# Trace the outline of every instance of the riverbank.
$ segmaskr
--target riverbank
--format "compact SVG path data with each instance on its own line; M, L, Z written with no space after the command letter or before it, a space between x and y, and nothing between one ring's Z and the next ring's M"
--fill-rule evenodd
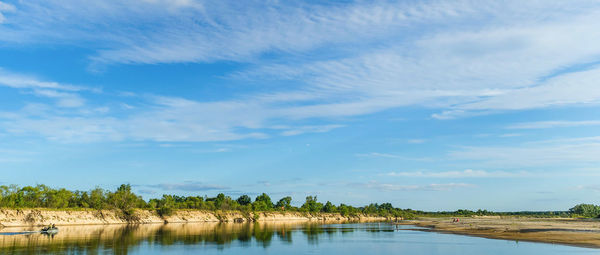
M600 248L600 221L592 219L550 218L495 217L476 217L474 218L460 218L460 222L453 222L451 218L421 218L416 220L404 221L400 224L412 225L429 228L426 231L467 235L474 236L497 239L551 243L571 245L596 248Z
M209 222L260 222L283 221L293 222L302 221L334 221L338 222L349 221L385 221L386 217L380 217L361 215L354 217L345 217L339 214L325 213L313 214L297 212L251 212L245 213L238 211L214 211L192 210L175 210L172 215L166 216L160 216L153 210L136 210L133 217L124 217L119 211L107 210L93 210L89 209L75 210L24 209L0 209L0 228L7 227L41 226L51 224L55 224L59 226L76 225L92 225L123 224L184 223Z

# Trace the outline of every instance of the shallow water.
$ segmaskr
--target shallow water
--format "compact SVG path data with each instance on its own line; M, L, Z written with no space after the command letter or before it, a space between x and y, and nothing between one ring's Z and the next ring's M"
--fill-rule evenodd
M462 255L505 254L599 254L600 250L560 245L499 240L410 230L414 226L396 226L382 223L332 224L249 223L241 224L199 223L195 224L180 224L121 226L86 226L62 227L57 235L49 235L37 233L14 234L23 231L30 231L34 229L4 229L0 232L12 232L12 235L0 235L0 254L194 254L198 253L207 254L417 254L458 254Z

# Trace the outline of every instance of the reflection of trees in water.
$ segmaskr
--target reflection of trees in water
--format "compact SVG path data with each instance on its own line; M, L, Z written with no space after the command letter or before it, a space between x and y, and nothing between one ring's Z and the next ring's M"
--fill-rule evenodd
M116 238L111 241L113 242L108 243L105 241L103 246L108 247L106 246L113 247L112 251L115 255L126 255L134 244L138 243L138 239L135 234L139 227L138 225L126 225L118 235L118 241Z
M291 244L292 242L292 230L288 228L280 228L275 232L280 240L283 242Z
M248 247L251 245L252 235L252 225L250 224L244 224L238 236L237 235L237 239L243 247Z
M46 253L55 254L104 254L108 251L113 254L126 255L145 244L153 246L193 245L216 244L219 249L225 249L233 242L246 247L251 246L254 239L258 245L268 248L273 241L274 236L283 243L292 243L293 235L296 229L304 234L310 244L318 244L319 236L326 234L329 239L333 238L337 232L342 235L355 231L354 227L339 226L335 227L329 227L314 223L293 226L289 225L274 225L254 223L243 223L239 224L221 223L212 225L192 224L168 224L159 226L129 225L121 227L111 227L92 229L84 236L79 236L60 238L61 232L54 236L34 234L30 236L21 236L19 242L7 243L6 240L0 248L0 254L42 254ZM370 229L366 231L378 231Z
M306 236L309 243L314 245L318 244L318 236L324 232L323 228L320 225L316 224L307 224L302 230L302 234L303 232Z
M258 224L255 224L254 231L254 236L255 240L265 248L266 248L270 245L274 232L272 228L266 226L266 225L262 227Z

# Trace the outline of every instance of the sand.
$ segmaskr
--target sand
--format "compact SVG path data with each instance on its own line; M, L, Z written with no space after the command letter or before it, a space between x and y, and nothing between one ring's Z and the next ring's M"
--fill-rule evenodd
M489 238L497 239L540 242L571 245L585 247L600 248L600 220L590 219L550 218L497 217L475 217L471 218L460 218L459 223L453 223L451 218L421 218L417 220L405 221L399 224L414 225L428 228L421 231L432 231L446 233L459 234Z

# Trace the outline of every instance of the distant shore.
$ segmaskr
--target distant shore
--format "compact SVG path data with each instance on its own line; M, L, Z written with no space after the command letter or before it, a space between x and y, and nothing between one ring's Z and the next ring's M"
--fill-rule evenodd
M25 209L0 209L0 229L3 227L13 227L42 226L50 224L55 224L59 226L76 225L133 224L175 223L214 222L258 222L281 221L297 222L298 221L333 221L337 222L350 221L384 221L388 218L367 215L345 216L335 213L319 213L315 214L296 212L256 212L224 211L188 210L177 210L168 216L161 216L154 210L147 210L137 209L134 217L123 218L118 212L111 210L94 210L90 209L74 210Z
M588 219L556 218L534 218L512 217L492 217L477 217L459 218L459 222L453 222L453 218L421 218L416 220L404 221L399 224L413 225L428 228L422 231L431 231L445 233L458 234L489 238L520 241L526 241L550 243L570 245L594 248L600 248L600 220Z

